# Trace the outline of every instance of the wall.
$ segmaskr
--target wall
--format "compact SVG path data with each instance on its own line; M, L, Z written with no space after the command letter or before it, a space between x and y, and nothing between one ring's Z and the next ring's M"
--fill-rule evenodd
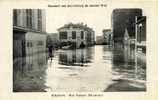
M26 56L25 55L25 48L24 50L25 44L24 45L25 40L25 34L21 32L13 31L13 58L20 57Z
M77 47L79 47L82 41L85 45L87 45L85 39L86 41L86 32L85 31L81 29L76 29L70 28L68 29L62 29L58 32L66 31L67 33L67 39L61 39L62 42L68 42L66 41L76 42ZM76 39L72 39L72 31L76 31ZM81 31L84 31L84 37L82 40L81 37Z
M46 33L45 35L46 27L46 21L45 10L39 9L14 9L13 12L13 45L13 56L16 57L24 57L28 55L33 55L31 54L36 53L47 50L46 49ZM39 21L41 26L42 27L38 27ZM32 21L30 22L32 23L27 25L27 22L29 22ZM26 13L27 11L32 12L30 13ZM38 14L38 12L41 12L41 14ZM42 17L38 17L38 15L40 16ZM17 30L19 31L14 31ZM30 20L31 18L32 20ZM28 21L29 19L30 21Z
M31 55L35 53L38 53L46 51L46 34L37 33L33 32L27 32L25 37L26 43L26 56L29 55Z
M46 14L45 10L41 9L14 9L13 14L14 14L14 18L13 23L14 21L14 26L16 26L31 30L38 31L46 32ZM38 13L40 10L41 14L40 16L43 18L39 19L42 21L40 21L42 26L40 27L42 28L38 28L39 21L37 20L39 20L38 17ZM27 17L28 16L30 16L31 20L32 18L31 22L31 26L27 26L27 20L28 22ZM26 13L27 10L31 10L31 13L32 15Z

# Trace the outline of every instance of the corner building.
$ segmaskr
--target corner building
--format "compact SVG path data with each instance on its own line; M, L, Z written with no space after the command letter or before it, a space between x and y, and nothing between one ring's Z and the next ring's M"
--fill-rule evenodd
M123 8L125 9L114 9L112 13L112 30L113 36L114 46L115 44L122 45L123 45L123 41L125 30L127 29L130 38L135 38L136 31L135 22L135 17L138 16L136 17L142 16L142 9L137 8L133 8L127 9Z
M69 23L70 24L66 24L62 27L58 29L59 35L59 39L61 44L64 45L69 45L69 43L73 45L75 48L79 48L84 45L85 46L90 46L94 45L95 41L94 38L95 40L95 34L93 30L85 25L81 24L77 24Z
M14 9L13 12L13 58L22 57L24 57L38 53L46 51L46 21L45 10L41 9Z

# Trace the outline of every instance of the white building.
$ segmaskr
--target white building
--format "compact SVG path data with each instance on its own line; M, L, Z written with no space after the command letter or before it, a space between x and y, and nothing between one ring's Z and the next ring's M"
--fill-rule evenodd
M85 25L81 24L75 24L69 23L71 24L67 24L62 27L58 29L59 35L59 39L62 45L63 46L72 44L70 45L73 45L73 47L79 48L83 46L89 46L94 45L94 31L90 28Z

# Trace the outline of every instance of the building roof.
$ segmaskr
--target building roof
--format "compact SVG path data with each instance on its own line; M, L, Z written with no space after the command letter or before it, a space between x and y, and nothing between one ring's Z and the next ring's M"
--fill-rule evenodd
M76 28L83 29L89 31L93 31L93 29L89 27L86 25L85 25L82 23L72 24L74 23L70 23L66 24L63 26L57 29L59 31L62 29L68 29L72 27L72 28Z
M111 29L103 29L102 32L105 33L103 32L107 33L105 32L111 32Z
M118 12L132 12L135 11L133 12L139 11L137 12L142 12L142 9L140 8L116 8L118 9L114 9L113 12L113 13Z

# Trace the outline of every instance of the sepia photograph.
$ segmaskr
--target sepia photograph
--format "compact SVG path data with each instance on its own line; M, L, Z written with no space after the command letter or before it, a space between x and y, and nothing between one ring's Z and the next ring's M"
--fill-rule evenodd
M101 8L73 8L74 13L70 8L65 9L52 7L47 9L12 9L13 17L12 15L13 26L12 24L13 32L13 79L13 92L133 92L146 91L146 59L146 34L148 34L146 30L146 21L148 20L142 8L115 8L108 10Z
M0 33L2 34L0 41L1 45L0 54L1 67L0 74L0 100L67 100L128 100L157 100L158 92L157 93L158 85L158 79L157 81L158 71L157 65L158 49L157 39L158 13L157 14L158 6L158 1L139 0L60 0L12 0L14 1L6 0L0 1L1 23Z

